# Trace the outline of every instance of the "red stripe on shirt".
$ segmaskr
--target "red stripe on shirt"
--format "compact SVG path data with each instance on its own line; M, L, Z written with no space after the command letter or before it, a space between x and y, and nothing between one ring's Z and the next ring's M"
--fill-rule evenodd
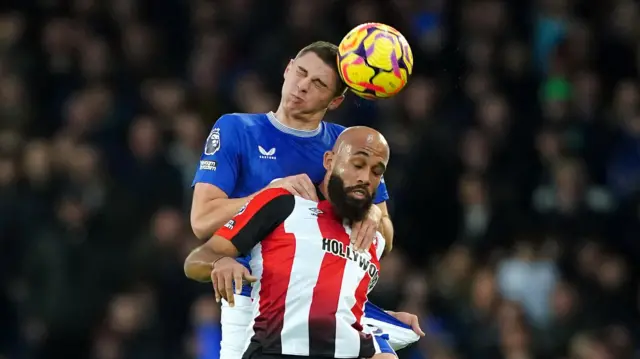
M335 351L336 325L336 316L347 259L327 252L324 256L321 265L316 285L314 289L309 315L309 331L310 355L334 357ZM332 211L329 201L323 201L317 207L329 216L318 216L318 225L323 238L331 238L348 245L349 239L341 223L330 216Z
M285 232L284 225L280 225L261 243L262 267L261 286L259 292L259 315L255 318L254 331L254 339L264 347L276 353L282 351L281 334L283 326L287 294L296 250L296 240L294 234Z
M368 300L369 285L372 279L367 272L363 278L360 282L356 290L355 294L356 302L351 310L356 319L356 323L352 326L357 330L362 331L361 319L362 319L365 304ZM377 256L377 248L375 244L372 244L369 249L369 253L371 256L371 263L375 265L379 270L380 266Z

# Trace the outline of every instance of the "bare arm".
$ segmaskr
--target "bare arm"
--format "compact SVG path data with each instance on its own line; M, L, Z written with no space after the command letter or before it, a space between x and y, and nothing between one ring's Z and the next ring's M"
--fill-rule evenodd
M392 249L393 245L393 241L394 231L393 224L390 217L386 203L387 202L383 202L376 205L382 212L382 217L378 227L378 231L382 234L385 239L385 249L384 254L389 253Z
M289 191L279 188L263 190L249 202L244 210L234 214L226 224L220 227L208 241L191 252L185 261L184 268L185 275L191 279L202 282L212 281L217 300L224 298L233 306L234 282L235 284L235 293L240 295L243 279L252 282L256 280L243 265L232 259L242 254L248 255L254 247L264 239L291 214L295 205L295 199Z
M261 192L261 190L247 197L230 199L224 191L213 185L205 183L196 183L194 190L190 220L193 232L198 238L203 239L208 238L234 216L239 210L244 205L250 200ZM265 188L283 188L295 195L311 200L318 201L314 186L307 174L301 174L276 180L270 184Z
M256 195L254 194L247 197L230 199L222 190L215 186L207 183L196 183L194 190L190 219L191 226L194 233L199 239L209 238L214 232L232 218L239 210L248 201Z
M229 241L219 236L213 235L207 242L193 250L186 259L184 265L184 273L189 278L201 282L211 282L211 273L216 262L225 257L236 257L238 252L234 245Z

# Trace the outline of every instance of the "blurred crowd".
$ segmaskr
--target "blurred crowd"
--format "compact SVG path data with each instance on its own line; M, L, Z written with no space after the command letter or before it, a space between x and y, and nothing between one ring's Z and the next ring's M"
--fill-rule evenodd
M515 1L383 0L379 1L261 0L17 0L3 3L0 22L0 358L7 359L169 359L196 358L219 340L218 310L208 285L191 283L182 274L183 259L197 243L188 224L192 178L209 128L221 114L229 112L265 112L276 109L284 66L300 48L316 40L338 41L352 26L369 21L387 22L402 31L413 45L416 67L408 88L394 99L373 103L351 97L327 119L345 125L366 124L381 130L390 142L393 156L386 178L392 199L389 203L396 230L395 251L384 260L381 279L370 299L381 307L419 313L427 336L418 344L399 353L403 359L631 359L640 351L640 285L638 272L640 221L640 7L636 1L527 0Z

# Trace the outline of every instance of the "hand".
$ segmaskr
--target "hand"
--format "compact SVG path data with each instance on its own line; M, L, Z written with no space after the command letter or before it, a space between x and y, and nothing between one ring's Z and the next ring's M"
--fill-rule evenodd
M298 174L300 175L291 176L280 179L275 180L268 185L267 188L282 188L287 190L293 194L293 195L317 202L319 201L317 195L316 188L307 174Z
M387 311L387 313L391 315L397 319L405 324L410 325L413 331L420 336L424 338L425 334L421 329L419 323L419 318L415 315L410 313L402 312L397 312Z
M355 250L363 250L367 252L375 237L378 227L382 218L382 210L375 205L372 205L365 219L352 225L352 229L350 238Z
M214 289L216 300L218 303L222 299L226 299L230 306L234 307L234 283L235 285L235 294L240 294L242 290L243 280L250 283L254 282L258 279L251 275L246 267L239 263L234 259L229 257L225 257L218 260L214 263L211 275L212 284Z

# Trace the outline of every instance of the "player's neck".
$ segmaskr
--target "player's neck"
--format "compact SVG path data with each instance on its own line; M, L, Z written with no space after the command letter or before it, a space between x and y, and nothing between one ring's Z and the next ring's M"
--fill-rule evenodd
M282 124L286 126L297 130L310 131L316 130L320 125L324 114L322 113L315 114L311 116L302 118L287 115L281 106L275 113L276 119Z

